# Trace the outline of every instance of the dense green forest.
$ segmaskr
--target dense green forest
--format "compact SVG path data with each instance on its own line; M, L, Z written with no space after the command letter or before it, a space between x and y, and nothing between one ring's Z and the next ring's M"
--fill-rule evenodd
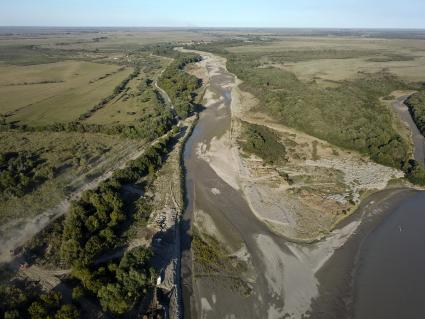
M398 89L408 89L408 85L393 75L385 72L362 74L358 79L342 81L336 88L323 88L313 83L305 83L297 79L293 73L270 67L258 68L260 63L255 56L233 55L228 55L228 69L244 81L241 88L254 94L261 101L259 109L272 115L282 123L295 128L344 148L353 149L367 155L376 162L404 170L410 181L419 184L425 184L425 170L413 160L409 159L407 142L394 129L392 123L392 113L380 102L380 98Z
M425 90L424 92L423 90L416 93L411 96L406 100L406 104L409 108L410 114L411 112L412 117L420 132L425 136Z
M80 200L73 202L65 220L60 253L62 262L71 266L73 277L79 280L84 289L92 296L98 299L103 309L118 314L126 313L134 306L135 302L143 297L148 288L152 286L157 274L150 264L151 252L149 248L137 247L127 252L117 260L113 258L107 262L98 262L99 258L123 244L129 224L142 223L146 221L150 214L150 207L143 197L134 203L124 195L123 186L136 183L139 187L146 188L147 180L162 164L173 143L173 136L169 136L149 147L141 157L133 161L125 168L114 173L113 177L101 184L96 190L84 192Z
M279 142L279 138L277 134L270 129L260 125L249 124L247 123L243 123L243 129L244 127L243 136L244 139L241 144L244 151L250 153L254 154L261 158L265 160L266 163L273 164L279 164L283 161L285 161L286 151L285 146Z
M28 152L7 152L0 155L0 198L8 198L13 196L20 197L29 192L49 178L52 173L46 166L42 165L44 161L36 154Z
M39 293L35 286L33 289L25 289L18 287L7 285L0 285L0 313L4 314L4 319L19 319L23 318L40 319L44 319L48 318L55 319L76 319L80 318L80 313L77 306L74 304L68 304L64 302L62 295L58 292Z
M365 74L359 80L345 81L335 88L322 88L314 84L307 84L297 79L294 74L274 68L256 68L251 65L256 62L240 56L231 55L228 59L228 68L244 81L242 88L252 93L260 99L261 103L260 109L267 112L286 125L291 126L345 148L355 149L370 156L373 160L389 166L402 167L407 159L407 144L392 127L392 115L386 107L380 103L379 98L388 94L396 89L407 86L393 76L384 72L373 74Z
M202 84L200 80L194 76L190 75L184 71L184 67L188 64L200 61L201 57L197 55L187 54L178 54L175 59L166 69L159 80L158 85L167 92L172 102L178 116L183 119L192 114L194 110L194 102L196 95L196 90L200 88Z

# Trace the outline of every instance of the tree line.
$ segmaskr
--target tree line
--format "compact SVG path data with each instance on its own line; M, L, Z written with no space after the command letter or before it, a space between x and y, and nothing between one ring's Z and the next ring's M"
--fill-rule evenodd
M189 64L201 61L202 58L199 55L185 54L178 53L175 60L167 67L158 81L158 85L163 89L164 89L169 96L177 114L180 118L184 119L194 113L194 101L197 95L196 92L202 85L202 81L196 77L185 72L184 67Z
M384 165L395 167L403 170L410 181L421 184L425 183L423 168L408 156L408 144L393 127L392 123L393 119L391 112L379 101L380 97L385 96L398 89L406 89L410 86L393 75L384 71L372 74L363 74L357 79L341 81L336 87L328 88L323 88L314 83L305 83L301 81L291 72L271 67L259 68L261 65L260 56L253 54L227 54L227 68L245 82L240 87L253 94L260 99L261 104L267 112L283 124L295 128L344 148L356 150L363 154L367 155L373 160Z
M144 189L146 185L142 182L146 177L150 176L161 167L167 154L173 146L174 142L173 134L169 135L148 148L141 157L129 163L126 168L116 171L111 178L100 184L97 189L84 192L80 200L73 202L64 222L64 228L60 252L61 260L72 268L72 274L74 278L78 279L81 285L91 296L96 298L105 310L117 314L122 314L131 310L137 300L142 299L148 288L153 285L157 274L150 264L152 253L149 248L137 247L125 253L120 259L102 263L97 263L98 258L110 251L117 248L117 244L122 241L126 228L130 223L146 221L150 214L150 206L142 199L137 202L134 214L131 213L123 191L124 186L130 184L137 184Z

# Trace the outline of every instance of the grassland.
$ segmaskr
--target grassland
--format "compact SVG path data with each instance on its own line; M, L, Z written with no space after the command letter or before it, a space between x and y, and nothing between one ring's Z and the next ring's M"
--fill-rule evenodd
M159 107L164 108L162 98L155 88L154 84L160 74L161 70L169 64L169 60L165 58L143 55L138 55L137 60L142 69L138 76L131 80L123 91L112 100L103 108L96 112L84 122L92 124L128 124L139 120L142 118L147 118L155 115L158 111Z
M117 162L121 161L133 151L139 149L144 145L144 141L131 140L119 137L100 134L89 134L57 132L0 132L0 150L1 154L12 153L28 153L32 154L40 159L38 170L45 177L38 187L22 196L9 196L1 195L2 200L0 206L0 223L3 225L12 219L35 216L63 200L66 193L65 186L70 185L81 187L83 183L106 171L112 169Z
M56 63L26 66L0 66L0 112L8 117L8 121L17 121L22 124L41 125L50 124L54 122L67 122L75 120L83 113L89 110L102 99L110 94L117 85L131 73L131 68L124 68L120 66L76 61L65 61Z
M240 55L246 54L253 55L260 53L264 56L260 59L261 65L271 65L292 72L301 80L310 82L314 80L328 82L339 81L356 78L362 73L371 73L385 70L398 76L403 80L415 82L422 81L425 69L424 58L425 46L422 41L410 39L381 39L334 37L325 38L321 37L281 37L270 43L227 47L228 52Z

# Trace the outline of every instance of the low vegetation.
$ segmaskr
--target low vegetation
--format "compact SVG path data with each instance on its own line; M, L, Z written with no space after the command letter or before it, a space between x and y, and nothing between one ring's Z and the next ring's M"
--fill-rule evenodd
M93 114L100 109L104 107L117 96L123 92L130 80L131 80L138 76L140 72L140 68L136 67L132 73L114 88L113 93L107 97L102 99L102 100L91 109L85 113L81 115L80 114L79 120L84 120L88 118Z
M244 295L249 295L251 292L251 288L245 281L241 279L243 273L246 273L248 269L246 262L242 261L236 256L232 256L224 245L215 238L207 234L201 233L195 226L193 233L192 246L194 261L194 271L195 277L204 277L219 278L225 281L229 288Z

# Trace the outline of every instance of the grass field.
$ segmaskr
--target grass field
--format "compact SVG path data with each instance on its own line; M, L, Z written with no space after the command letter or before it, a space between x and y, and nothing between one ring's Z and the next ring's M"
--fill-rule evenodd
M114 65L75 61L65 61L56 63L26 66L14 66L6 65L0 66L0 113L8 116L8 121L18 121L22 123L34 125L43 125L55 122L66 122L75 120L83 113L89 110L102 99L111 94L115 87L132 72L131 68L124 68Z
M128 124L150 116L154 116L161 102L155 90L153 83L158 77L162 69L170 62L165 59L161 59L153 56L140 56L137 58L142 69L139 75L130 81L124 91L118 95L103 108L96 112L84 122L92 124Z
M230 53L241 55L258 56L259 66L271 66L294 73L298 79L308 82L315 81L325 87L335 87L335 83L343 80L359 78L362 73L372 73L384 70L394 74L404 80L411 82L419 82L424 80L425 68L425 44L422 40L398 39L377 39L363 38L331 37L327 38L319 37L280 37L275 41L259 45L258 44L229 47L227 49Z
M8 36L0 35L0 47L26 47L35 45L44 48L65 50L63 51L82 50L92 51L96 49L110 51L119 51L139 48L144 45L171 42L175 42L206 41L216 39L216 35L186 30L139 30L135 29L123 30L94 29L89 31L81 32L74 30L66 33L62 32L45 34L41 33L30 35ZM2 60L0 53L0 61Z
M42 183L32 192L27 193L22 197L3 198L0 204L0 225L12 218L35 216L48 207L51 207L61 201L65 196L64 187L71 183L77 187L83 185L77 185L80 179L83 183L86 178L90 180L90 176L100 174L112 168L116 163L144 145L144 141L124 139L118 136L112 136L101 134L90 134L58 132L0 132L0 153L14 152L19 153L28 152L40 158L39 171L46 171L47 180Z

